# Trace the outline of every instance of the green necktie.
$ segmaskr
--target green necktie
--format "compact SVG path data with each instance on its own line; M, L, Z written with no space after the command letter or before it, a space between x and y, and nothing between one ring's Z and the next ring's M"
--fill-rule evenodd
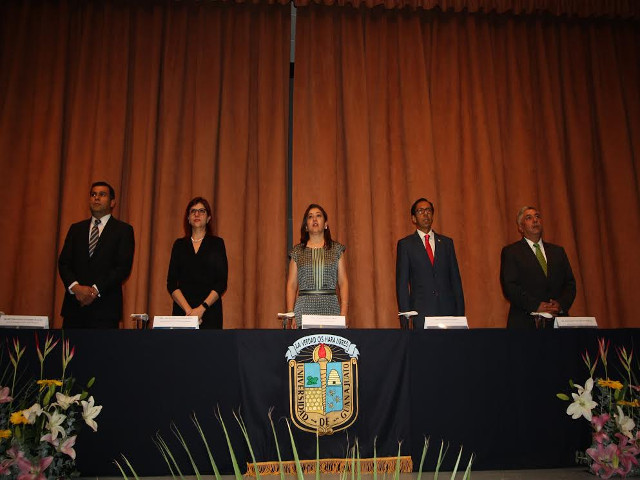
M534 243L536 257L537 257L538 261L544 272L545 276L547 276L547 264L543 254L538 243Z

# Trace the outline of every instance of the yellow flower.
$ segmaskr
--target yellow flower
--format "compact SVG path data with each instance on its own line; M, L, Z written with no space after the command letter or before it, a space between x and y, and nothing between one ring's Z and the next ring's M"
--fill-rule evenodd
M640 407L640 401L637 399L636 399L632 401L619 400L617 403L618 405L634 407Z
M604 380L602 379L598 379L598 385L602 387L607 387L612 389L619 390L623 388L623 386L621 382L608 379Z
M41 380L38 380L36 383L41 386L41 390L52 385L60 387L61 385L62 387L62 382L59 380L52 380L45 379Z
M28 420L27 419L24 415L22 409L21 411L13 412L10 417L10 423L14 424L15 425L24 424L28 424Z
M0 439L10 438L11 436L11 430L0 430Z

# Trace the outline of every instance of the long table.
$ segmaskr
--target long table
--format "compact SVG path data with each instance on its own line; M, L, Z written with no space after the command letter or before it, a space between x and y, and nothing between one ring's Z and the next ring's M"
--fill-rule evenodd
M84 476L118 475L113 461L125 454L140 476L167 475L169 470L153 442L158 434L167 441L186 474L190 469L187 458L172 432L172 424L181 431L202 471L211 471L203 445L190 417L194 412L204 430L218 466L223 473L233 473L224 433L216 416L219 411L243 470L250 454L233 413L239 413L245 423L258 461L277 460L276 447L268 417L269 410L275 423L279 447L285 460L293 458L286 420L291 424L290 406L289 363L285 355L298 339L315 334L332 335L348 340L357 352L357 416L349 428L318 438L321 458L344 458L357 438L361 457L372 457L375 438L377 456L396 456L400 442L402 455L411 455L417 467L426 437L431 440L424 470L432 470L442 440L451 445L448 457L452 460L462 444L464 461L474 453L474 470L553 468L574 466L575 452L589 447L589 426L585 420L572 420L565 412L567 405L554 395L569 390L569 378L582 385L588 374L580 355L586 348L594 355L599 336L630 349L640 341L640 330L553 330L523 331L480 329L408 331L392 330L296 331L258 330L192 331L78 330L52 332L57 336L65 335L77 349L70 369L79 380L97 377L91 392L103 409L98 419L98 433L85 429L77 441L78 467ZM291 425L300 458L316 458L316 435ZM26 360L35 368L38 364L33 352L33 332L23 330L1 330L0 335L9 339L16 335L32 350Z

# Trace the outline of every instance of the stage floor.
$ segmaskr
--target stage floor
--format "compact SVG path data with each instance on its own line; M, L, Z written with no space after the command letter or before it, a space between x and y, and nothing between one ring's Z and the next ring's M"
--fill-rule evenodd
M476 471L472 471L471 480L593 480L597 478L582 467L574 467L576 468L531 470ZM122 477L80 477L80 480L122 480ZM142 480L172 480L172 476L155 476L153 477L138 477ZM400 480L413 480L417 479L417 474L400 474ZM433 472L423 472L421 480L433 480ZM321 480L341 480L338 475L323 475ZM450 480L450 472L440 472L439 480ZM393 475L379 474L378 480L393 480ZM262 476L262 480L281 480L278 475ZM223 480L235 480L233 475L222 475ZM315 474L306 475L306 480L315 480ZM462 479L464 472L458 472L456 479ZM195 480L196 476L185 476L185 480ZM286 476L287 480L295 480L296 476ZM207 479L215 479L213 475L202 476ZM372 480L372 475L361 477L367 480ZM248 480L256 477L243 477ZM351 479L350 474L346 479Z

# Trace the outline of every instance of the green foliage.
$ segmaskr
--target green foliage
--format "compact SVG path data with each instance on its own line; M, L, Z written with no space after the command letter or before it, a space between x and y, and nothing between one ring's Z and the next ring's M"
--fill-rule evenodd
M348 449L344 464L350 467L344 469L340 476L340 480L345 480L350 473L351 480L361 480L362 476L359 442L356 438L354 446ZM158 432L154 441L170 471L173 478L185 478L170 448ZM243 477L230 439L229 433L218 408L215 415L222 428L224 433L236 480L242 480ZM234 417L239 426L249 450L257 477L259 480L258 463L254 454L247 428L240 414L233 412ZM287 427L296 469L296 480L305 480L292 429L289 421L285 419ZM194 413L192 420L205 446L211 464L213 468L216 480L221 480L220 472L215 462L205 434ZM171 424L171 430L186 453L197 478L202 478L184 438L175 424ZM285 480L284 468L278 439L270 409L268 416L277 452L281 480ZM126 456L122 455L124 465L114 460L124 479L128 480L126 468L138 480L138 476ZM439 453L433 479L437 479L449 447L442 441ZM425 438L417 479L421 480L425 460L429 445L429 438ZM315 480L320 480L320 460L319 437L316 433L316 445ZM394 480L399 480L402 442L399 441L394 472ZM375 438L373 452L373 480L378 480L377 438ZM461 445L450 479L454 480L462 460L463 449ZM471 455L467 464L462 480L469 480L471 476L471 467L475 456Z

